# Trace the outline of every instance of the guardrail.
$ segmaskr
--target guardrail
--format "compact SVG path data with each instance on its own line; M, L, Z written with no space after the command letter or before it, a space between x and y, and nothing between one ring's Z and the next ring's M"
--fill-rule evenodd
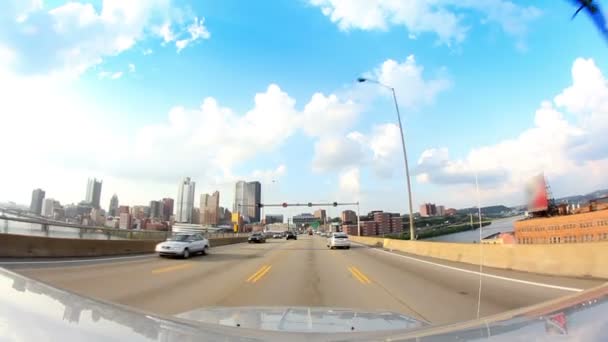
M247 237L251 233L213 232L206 231L202 229L194 231L177 231L173 232L169 231L118 229L111 228L86 226L54 221L37 220L28 218L19 218L0 215L0 233L22 235L58 238L71 238L105 240L163 240L175 233L198 232L211 239L222 238Z

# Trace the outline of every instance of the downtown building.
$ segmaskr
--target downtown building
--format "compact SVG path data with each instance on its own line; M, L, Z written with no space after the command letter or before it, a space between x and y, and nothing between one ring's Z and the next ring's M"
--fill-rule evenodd
M242 216L246 217L250 223L259 222L261 221L261 217L259 204L261 204L261 183L257 181L250 182L238 181L235 186L235 196L233 208L233 213L238 213Z
M437 209L435 204L431 203L425 203L421 205L420 204L419 212L421 217L427 217L436 216L437 214Z
M162 201L162 217L163 221L170 221L171 217L173 216L174 206L174 200L171 198L163 198Z
M357 222L357 214L352 210L343 210L341 214L341 222L344 224L356 224Z
M51 198L46 198L44 201L42 211L42 215L46 217L52 218L56 218L56 212L61 209L62 209L60 202Z
M41 189L36 189L32 191L32 195L30 207L30 212L31 212L37 215L41 215L42 211L43 201L45 197L45 191Z
M118 211L119 203L118 198L116 194L113 194L113 195L111 198L108 210L108 215L109 217L113 217L118 215Z
M219 199L220 193L216 190L212 195L204 194L200 196L200 223L203 225L218 225L220 221L220 215Z
M92 208L100 209L100 198L102 187L102 180L98 181L98 180L94 178L92 179L88 179L86 191L85 202L91 205Z
M327 223L327 219L326 210L324 209L319 209L314 212L314 215L318 220L320 224L325 224Z
M175 222L184 223L193 223L192 217L194 206L195 186L195 182L190 179L190 177L185 177L179 184L178 189L178 193L177 197L175 201L176 208L175 217ZM196 221L200 220L197 217Z
M152 200L149 204L150 211L149 218L152 219L161 219L162 215L162 203L161 201Z
M360 225L361 229L361 236L373 236L393 234L401 234L403 231L403 218L397 213L389 213L381 211L373 211L365 216L361 217ZM355 223L347 223L342 225L342 231L350 235L358 235L358 227L355 219Z

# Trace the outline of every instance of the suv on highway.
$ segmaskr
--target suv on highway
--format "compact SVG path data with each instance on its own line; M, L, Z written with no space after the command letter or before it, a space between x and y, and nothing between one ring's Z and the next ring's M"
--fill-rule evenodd
M327 241L327 245L330 249L339 248L344 248L349 249L350 247L350 242L346 233L336 232L332 233L330 239L329 237Z
M192 254L200 253L203 255L207 254L210 247L209 240L198 233L187 234L177 234L170 237L167 240L156 245L155 250L160 256L180 256L185 259L189 258Z
M260 232L256 232L252 234L251 234L248 239L248 243L264 243L266 242L266 238L264 234Z
M290 232L287 232L286 236L286 240L291 240L289 239L297 240L297 235L292 231L288 231Z

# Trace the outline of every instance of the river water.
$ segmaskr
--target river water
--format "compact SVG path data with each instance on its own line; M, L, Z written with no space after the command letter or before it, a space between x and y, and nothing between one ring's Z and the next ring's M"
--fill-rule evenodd
M515 216L507 218L494 220L490 225L482 227L481 233L483 238L498 232L506 232L514 230L513 224L514 222L523 218L523 216ZM479 242L479 230L475 230L471 231L468 231L444 235L431 238L424 240L426 241L449 242L470 243Z
M41 236L57 238L75 238L107 240L108 236L105 233L91 232L84 233L80 238L80 229L76 228L58 226L50 225L48 233L43 231L40 224L14 221L0 219L0 233L13 234L20 235ZM115 236L111 236L111 240L123 240L123 239ZM11 215L5 215L10 217Z

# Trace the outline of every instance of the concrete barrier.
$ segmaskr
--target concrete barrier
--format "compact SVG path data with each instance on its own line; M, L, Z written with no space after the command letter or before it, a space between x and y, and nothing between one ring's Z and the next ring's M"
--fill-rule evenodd
M513 245L448 243L436 242L412 241L366 237L350 236L352 241L372 246L381 246L386 249L395 250L417 255L478 265L481 259L483 266L559 276L582 277L590 277L608 279L608 242L602 242L571 244Z
M82 239L52 238L32 236L5 234L0 234L0 257L87 257L134 254L147 253L153 252L156 244L161 241L155 240L96 240ZM239 237L235 238L215 238L210 240L211 247L243 242L247 240L247 237Z

